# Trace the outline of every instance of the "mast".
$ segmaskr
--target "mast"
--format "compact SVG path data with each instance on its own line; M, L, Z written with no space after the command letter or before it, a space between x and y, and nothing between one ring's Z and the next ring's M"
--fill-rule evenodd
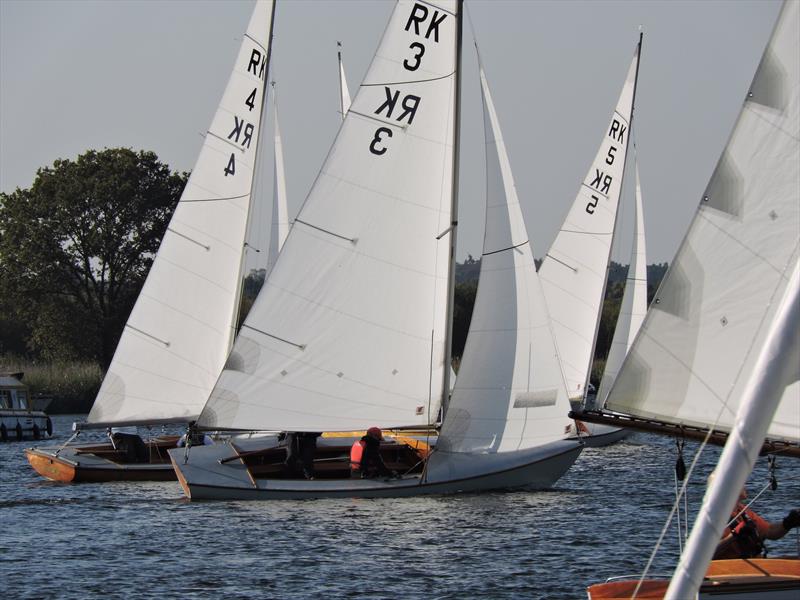
M455 105L453 119L454 134L453 141L452 193L451 198L451 223L449 228L450 242L446 320L444 377L442 391L442 421L446 412L449 399L450 387L450 377L452 357L452 344L456 255L458 214L459 166L461 93L462 47L463 25L463 0L458 0L457 5L455 44L456 42Z
M595 320L595 329L590 354L589 367L587 370L583 386L583 397L582 402L585 404L588 387L591 377L592 368L603 309L608 279L608 275L611 259L611 253L609 250L605 276L602 287L601 300L599 304L598 313ZM641 51L644 32L640 31L640 37L637 45L636 58L636 70L634 78L634 84L631 103L631 114L629 126L629 140L632 138L636 91L638 84L638 77L640 65ZM625 180L625 171L627 168L628 160L626 160L623 169L622 179L620 185L620 196L622 193L622 186ZM617 202L616 213L619 213L620 202ZM634 144L634 160L635 158L635 142Z
M267 47L266 67L262 84L262 104L258 127L258 149L260 150L263 146L261 131L267 107L267 88L269 80L274 26L275 2L273 1L271 9L270 22L270 28ZM230 326L230 333L226 353L230 353L237 333L237 325L241 308L241 298L243 291L243 272L246 261L246 252L247 242L244 243L241 255L235 294L236 301ZM255 177L251 182L251 192L248 199L248 209L245 230L245 236L250 228L252 213L254 181Z

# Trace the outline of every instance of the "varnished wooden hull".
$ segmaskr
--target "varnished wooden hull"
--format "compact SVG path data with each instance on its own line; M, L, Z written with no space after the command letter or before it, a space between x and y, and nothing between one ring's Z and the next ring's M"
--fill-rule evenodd
M723 599L728 600L743 600L755 598L759 600L797 600L800 596L800 558L718 560L711 563L705 581L698 596L699 600ZM637 585L637 580L624 580L592 585L587 589L590 600L627 600L632 598ZM644 600L663 599L670 581L663 579L650 579L643 582L635 597Z
M170 462L138 463L121 463L102 456L102 453L94 454L85 451L86 447L67 446L63 448L29 448L25 450L26 456L33 469L40 475L52 481L67 483L125 481L175 481L177 478Z

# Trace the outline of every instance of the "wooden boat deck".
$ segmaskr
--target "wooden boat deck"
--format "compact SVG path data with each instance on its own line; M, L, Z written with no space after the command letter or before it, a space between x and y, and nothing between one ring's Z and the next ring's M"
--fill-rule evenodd
M757 597L766 600L772 598L800 598L800 557L783 558L718 560L711 562L703 585L700 590L700 599L709 598L740 598ZM590 600L630 600L638 584L638 580L609 581L590 586L587 591ZM663 599L670 581L668 579L650 579L643 582L635 597L639 599Z

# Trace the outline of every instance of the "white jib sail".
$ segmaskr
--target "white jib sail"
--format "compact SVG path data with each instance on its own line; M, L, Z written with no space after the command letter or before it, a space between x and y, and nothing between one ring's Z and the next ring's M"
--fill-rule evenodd
M491 453L527 449L564 438L565 430L571 423L567 416L570 408L544 298L528 238L499 124L482 67L480 73L483 96L487 170L486 225L479 283L470 327L459 374L448 408L437 447L445 451Z
M771 40L765 51L735 127L712 176L690 228L656 296L607 401L608 409L669 422L731 430L744 386L752 373L757 356L798 257L800 236L800 58L798 2L786 3ZM800 381L789 385L769 430L768 438L800 442Z
M273 0L260 0L255 7L232 73L193 170L165 234L143 288L130 315L108 371L87 421L94 424L192 420L198 416L223 366L232 340L234 315L239 302L239 280L250 199L267 72L268 46L272 28Z
M643 214L643 206L638 168L638 163L635 162L635 223L632 249L623 297L615 330L597 397L597 406L602 406L611 388L625 357L643 322L647 309L647 271L645 233Z
M343 65L341 49L341 44L339 41L338 45L339 49L338 54L339 71L340 91L340 107L342 120L344 120L351 105L351 100L345 75L345 71Z
M639 59L640 42L631 64L616 107L597 154L571 208L539 270L565 375L568 392L571 399L583 399L591 365L596 332L600 317L628 147Z
M450 226L456 81L456 1L424 3L403 0L396 5L375 57L311 191L291 229L286 242L238 336L230 358L198 422L205 426L238 429L278 429L296 431L352 430L373 426L425 425L435 419L443 394L449 247L448 236L436 237Z
M680 600L684 598L695 598L716 548L724 532L737 498L758 457L771 421L787 386L798 380L800 362L800 264L796 264L784 298L776 314L755 367L744 390L735 425L721 456L716 470L717 474L707 492L688 541L665 597L666 600Z
M288 234L289 227L286 186L282 141L280 133L275 89L274 84L272 88L274 125L274 175L271 229L267 274L271 270L284 243Z

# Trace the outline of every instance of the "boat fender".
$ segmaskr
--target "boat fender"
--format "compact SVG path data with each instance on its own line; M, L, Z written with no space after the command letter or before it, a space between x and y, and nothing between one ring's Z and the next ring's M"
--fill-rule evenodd
M0 423L0 440L5 441L3 442L8 441L8 431L6 426L5 423Z
M363 440L358 440L352 445L350 455L350 466L351 470L356 471L360 470L364 450L366 446L366 442Z
M53 433L53 428L52 421L49 416L47 417L46 418L46 430L48 437L51 437Z
M33 436L34 440L40 440L41 438L41 431L38 425L39 424L34 423L32 431Z
M18 421L16 427L16 434L18 442L23 440L23 430L21 425Z

